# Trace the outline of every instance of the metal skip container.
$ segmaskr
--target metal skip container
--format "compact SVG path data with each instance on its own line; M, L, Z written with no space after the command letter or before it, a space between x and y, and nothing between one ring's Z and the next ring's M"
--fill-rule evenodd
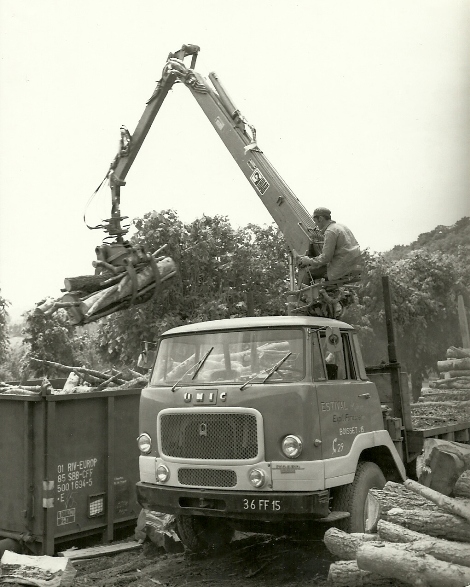
M139 477L137 444L140 389L110 390L105 391L65 395L16 395L0 394L0 539L12 539L26 546L28 550L37 555L53 555L60 544L82 537L100 534L103 541L112 541L117 528L134 525L140 511L134 489Z

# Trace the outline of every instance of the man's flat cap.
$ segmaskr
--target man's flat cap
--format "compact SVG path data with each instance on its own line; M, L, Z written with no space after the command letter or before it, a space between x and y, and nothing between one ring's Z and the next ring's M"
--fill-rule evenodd
M313 213L313 216L331 216L331 211L328 209L324 207L318 207L320 208L316 208Z

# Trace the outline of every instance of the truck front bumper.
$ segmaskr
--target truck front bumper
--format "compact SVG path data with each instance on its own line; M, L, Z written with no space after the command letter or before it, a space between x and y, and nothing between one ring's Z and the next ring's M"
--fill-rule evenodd
M224 491L167 487L141 482L137 482L137 500L143 508L159 512L177 515L200 515L238 519L248 519L262 521L279 521L315 519L319 520L327 518L329 514L329 494L327 490L304 492L268 492Z

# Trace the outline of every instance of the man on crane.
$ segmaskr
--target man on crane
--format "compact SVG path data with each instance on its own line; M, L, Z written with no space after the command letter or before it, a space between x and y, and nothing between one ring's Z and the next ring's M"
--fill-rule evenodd
M320 232L325 236L321 253L315 257L307 255L297 257L297 264L300 269L306 269L302 282L324 278L330 281L340 279L352 273L359 273L361 269L361 251L358 243L350 229L343 225L331 220L331 211L323 206L314 210L313 218Z

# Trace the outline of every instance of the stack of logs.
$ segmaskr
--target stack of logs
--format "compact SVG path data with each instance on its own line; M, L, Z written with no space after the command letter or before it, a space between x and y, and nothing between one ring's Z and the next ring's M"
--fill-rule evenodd
M436 363L441 378L429 382L429 388L424 388L418 403L411 405L413 428L418 429L436 425L441 422L447 424L458 423L464 420L470 420L470 349L451 347L446 352L447 359Z
M452 498L422 484L408 479L403 484L388 482L382 490L370 489L368 499L366 533L348 534L333 527L326 532L324 540L328 550L341 560L332 564L329 571L329 581L334 587L383 586L450 587L466 587L470 585L470 447L464 444L442 441L433 441L428 447L422 471L427 482L433 485L433 473L428 464L434 463L437 481L442 481L437 469L444 461L439 462L435 452L453 455L453 462L458 464L457 469L467 468L461 474L452 489Z
M106 266L106 272L98 275L90 275L65 278L64 283L65 288L61 290L66 292L61 298L54 300L47 300L36 306L36 312L49 316L60 309L64 309L67 313L70 324L75 325L88 324L112 313L149 300L153 296L158 296L161 292L161 285L169 279L176 275L176 267L174 262L170 257L158 256L160 249L153 255L148 255L149 260L133 265L120 266L114 267L108 263L100 262Z

